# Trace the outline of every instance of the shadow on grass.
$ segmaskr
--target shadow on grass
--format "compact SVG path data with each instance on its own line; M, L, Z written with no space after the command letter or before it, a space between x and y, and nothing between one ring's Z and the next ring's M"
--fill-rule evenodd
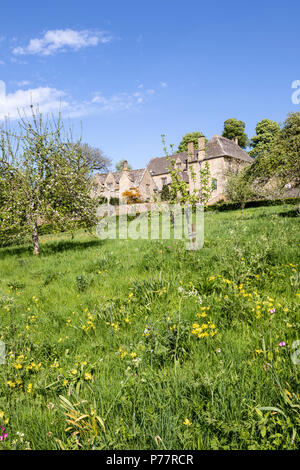
M94 247L99 247L103 245L104 241L99 239L95 239L87 241L80 241L64 240L56 242L49 242L41 243L40 248L40 256L46 256L67 251L81 250ZM27 244L22 246L6 247L0 249L0 259L3 259L9 256L28 256L33 255L33 250L32 245Z
M278 214L281 217L287 217L291 218L298 217L300 216L300 208L298 207L296 207L286 212L282 212Z

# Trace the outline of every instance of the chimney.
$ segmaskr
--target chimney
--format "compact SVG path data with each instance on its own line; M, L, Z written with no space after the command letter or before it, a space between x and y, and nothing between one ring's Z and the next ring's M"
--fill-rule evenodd
M194 143L192 142L188 142L188 157L189 161L192 161L194 157Z
M239 139L240 138L236 137L233 139L236 145L239 145Z
M203 137L198 138L198 160L204 160L205 156L205 154L206 148L205 150L206 145L206 141L205 136L201 136Z
M128 171L128 161L126 160L124 160L123 167L123 171Z

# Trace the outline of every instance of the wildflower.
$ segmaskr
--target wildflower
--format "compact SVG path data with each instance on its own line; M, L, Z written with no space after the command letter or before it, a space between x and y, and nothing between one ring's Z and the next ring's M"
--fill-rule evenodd
M275 313L276 309L275 311L275 308L273 308L269 310L269 312L271 315Z
M29 383L27 387L27 393L31 393L32 391L32 383Z
M77 369L73 369L72 372L73 375L76 375L77 373Z
M92 380L92 377L91 373L87 372L89 373L86 373L84 378L85 378L86 381Z
M279 347L282 347L286 346L286 343L283 341L279 343Z
M192 422L187 418L185 418L185 420L183 422L184 425L187 426L191 426L192 424Z

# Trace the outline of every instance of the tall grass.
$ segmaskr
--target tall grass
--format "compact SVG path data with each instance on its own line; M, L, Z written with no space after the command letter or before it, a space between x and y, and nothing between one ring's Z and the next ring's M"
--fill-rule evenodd
M40 257L33 257L29 245L0 249L0 338L6 345L6 364L0 366L0 426L4 427L8 437L0 443L0 448L23 449L290 449L299 448L299 366L291 360L293 342L299 338L299 217L289 217L290 207L245 209L243 216L240 212L210 213L205 214L205 245L199 252L187 252L182 241L100 241L94 236L79 230L73 241L69 235L45 235L42 240Z

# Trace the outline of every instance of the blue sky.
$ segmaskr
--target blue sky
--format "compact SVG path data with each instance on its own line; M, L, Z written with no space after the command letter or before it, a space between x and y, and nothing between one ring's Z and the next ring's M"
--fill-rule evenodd
M208 137L222 133L224 119L235 117L246 122L248 135L252 136L257 122L265 117L282 122L288 112L300 111L300 104L292 104L292 82L300 79L300 37L299 32L300 2L291 0L283 2L271 0L236 0L203 2L199 0L103 0L23 1L14 0L1 3L0 32L0 79L6 84L6 94L0 90L0 120L7 112L14 119L17 107L26 106L30 100L38 102L44 112L56 110L60 102L64 116L70 116L76 132L80 133L82 123L84 141L101 148L114 162L126 157L134 168L143 168L151 157L162 155L161 133L166 133L168 143L178 144L184 133L200 130Z

